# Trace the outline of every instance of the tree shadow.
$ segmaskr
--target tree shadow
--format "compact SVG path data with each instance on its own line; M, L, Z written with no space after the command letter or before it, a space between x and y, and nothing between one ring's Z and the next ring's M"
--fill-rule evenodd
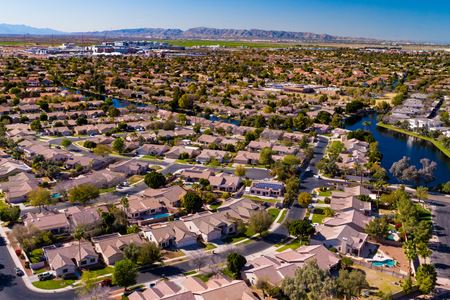
M0 291L1 291L6 287L10 287L16 285L15 281L16 277L10 274L8 274L0 273Z

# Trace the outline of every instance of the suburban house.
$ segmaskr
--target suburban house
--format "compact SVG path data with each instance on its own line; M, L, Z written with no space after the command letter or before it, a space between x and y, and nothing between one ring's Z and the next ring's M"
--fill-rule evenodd
M179 159L182 154L187 154L188 158L193 158L197 156L200 152L199 148L195 147L187 146L173 146L169 151L165 153L165 157L167 158L174 159Z
M279 197L283 196L284 192L284 185L282 182L263 180L254 180L250 188L250 194L258 196L271 197Z
M151 242L155 242L157 244L162 248L181 248L186 247L193 246L197 244L197 235L188 229L184 222L180 221L167 222L169 223L153 225L143 229L144 234Z
M213 190L219 191L230 192L236 192L240 187L242 183L241 177L237 176L236 176L232 174L222 173L217 175L209 176L208 179Z
M182 169L179 174L181 178L188 182L197 182L201 179L204 179L209 180L210 176L214 176L214 172L212 170L204 168L192 167L193 168L186 169Z
M120 161L113 164L109 165L108 169L111 171L126 174L127 176L138 175L142 175L146 173L148 171L149 167L149 163L147 162L142 161L134 159L130 159L132 160Z
M215 241L227 236L232 235L236 233L236 220L237 219L233 220L228 213L223 212L219 212L213 213L208 211L199 213L189 216L180 218L185 224L190 231L195 233L200 236L203 240L205 242Z
M364 232L367 225L373 218L367 216L362 212L358 210L354 210L343 211L339 212L334 216L323 220L323 225L333 227L345 225L349 225L357 231Z
M372 205L371 207L371 202L362 201L357 198L357 196L351 196L342 198L338 197L336 197L333 195L331 199L330 205L331 209L337 212L344 211L353 210L357 210L362 212L367 215L371 214Z
M90 242L83 242L79 244L75 243L58 247L46 247L44 250L44 254L51 269L55 271L57 276L66 276L75 274L79 268L88 268L97 264L99 256L95 251L94 248Z
M33 226L42 231L49 231L55 235L61 235L68 234L70 229L70 225L69 221L64 213L43 212L41 213L27 213L24 217L24 222L25 226Z
M314 241L312 241L312 245L313 244L321 243L328 248L334 247L338 251L343 254L351 254L357 256L362 256L362 251L366 243L368 236L367 234L359 232L352 227L348 225L334 226L336 227L326 226L321 224L316 227L316 234L314 237Z
M248 267L243 272L244 277L249 281L251 285L255 285L259 281L264 281L274 286L278 286L284 279L294 277L297 269L303 267L306 262L314 260L322 270L329 271L336 268L340 260L338 256L321 245L312 245L310 246L302 246L296 250L291 249L275 255L274 257L263 255L252 260L247 263Z
M102 205L97 207L88 207L72 206L68 208L64 211L71 225L71 228L74 229L80 227L88 227L92 228L101 224L102 222L100 213L109 211L106 206Z
M143 241L138 234L134 233L133 234L121 235L117 233L99 236L91 239L94 244L96 252L101 254L105 263L109 265L114 265L115 263L123 258L123 249L128 245L132 243L138 244L142 244Z
M210 135L203 134L197 139L197 143L202 144L200 145L208 146L212 144L218 145L221 142L222 138Z
M141 148L136 149L136 154L139 155L147 155L162 156L170 149L167 145L149 144L145 144L140 147Z
M188 290L183 288L174 282L172 281L161 280L154 286L147 289L143 291L136 291L129 295L128 298L130 300L196 300L192 292Z
M251 165L255 165L259 163L259 160L260 154L258 153L246 151L240 150L242 151L238 151L233 161L236 164L240 164L245 165L249 164Z
M215 160L220 163L226 162L226 158L228 154L228 152L220 150L203 149L200 154L196 157L196 161L200 163L205 164L209 162L214 159Z
M8 178L8 181L0 183L0 188L5 194L5 200L11 203L20 203L26 201L29 193L34 190L38 188L39 183L33 174L21 172L17 174Z
M31 168L25 164L19 161L11 159L1 158L0 159L0 179L2 180L9 177L17 174L21 172L30 172Z

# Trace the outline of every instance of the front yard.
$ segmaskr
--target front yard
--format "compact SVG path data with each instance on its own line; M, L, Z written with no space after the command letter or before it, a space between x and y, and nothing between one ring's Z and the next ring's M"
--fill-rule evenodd
M366 275L366 279L370 287L375 290L383 293L383 295L394 294L402 290L400 283L400 279L385 273L358 265L354 264L356 265L351 266L356 269L362 270ZM371 296L367 299L381 299L377 296Z
M52 280L40 281L36 281L32 283L35 287L42 289L49 290L53 290L63 288L71 285L76 281L74 280L66 280L58 279L54 279Z
M276 203L281 202L277 199L273 198L261 198L256 196L250 195L243 195L243 198L245 198L256 201L266 202L275 204Z

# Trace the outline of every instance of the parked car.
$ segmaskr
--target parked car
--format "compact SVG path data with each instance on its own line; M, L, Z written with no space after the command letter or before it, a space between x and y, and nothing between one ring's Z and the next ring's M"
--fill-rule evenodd
M39 281L43 281L52 279L53 278L53 274L49 272L43 272L45 273L38 274L38 277Z
M20 268L16 267L14 269L16 276L19 276L20 277L24 275L24 273Z

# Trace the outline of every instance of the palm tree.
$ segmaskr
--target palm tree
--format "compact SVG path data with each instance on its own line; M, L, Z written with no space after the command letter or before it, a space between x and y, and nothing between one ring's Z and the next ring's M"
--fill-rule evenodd
M128 213L129 203L129 201L127 197L122 197L120 200L120 202L124 209L126 213Z
M79 264L81 261L81 241L84 237L85 236L85 232L83 228L79 226L78 226L73 234L74 239L78 240L78 244L79 260Z
M417 200L418 198L419 204L423 199L423 206L425 206L425 200L429 199L428 198L428 188L426 187L421 186L416 188L416 193L415 193Z

